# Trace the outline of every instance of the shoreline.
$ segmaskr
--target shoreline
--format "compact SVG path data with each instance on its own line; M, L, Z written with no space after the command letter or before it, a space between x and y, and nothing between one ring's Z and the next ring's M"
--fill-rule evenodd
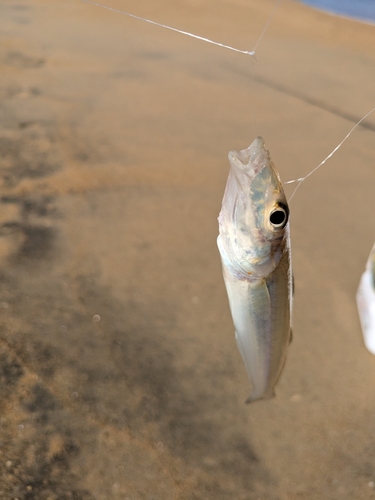
M299 0L302 4L313 9L326 14L343 19L358 22L362 24L370 25L375 26L375 13L374 11L373 18L363 17L362 18L360 14L356 15L352 15L344 12L344 13L333 10L331 10L330 5L326 7L312 3L303 0Z

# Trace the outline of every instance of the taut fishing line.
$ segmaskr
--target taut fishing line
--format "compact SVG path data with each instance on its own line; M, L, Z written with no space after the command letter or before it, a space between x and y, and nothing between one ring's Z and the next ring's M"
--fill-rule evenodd
M274 7L264 26L262 31L255 44L253 50L244 50L211 40L205 37L198 35L173 27L118 9L90 0L81 0L81 1L94 6L106 9L112 12L124 15L132 18L141 21L199 40L223 48L249 56L256 61L256 51L273 19L282 0L276 0ZM369 111L359 120L355 124L349 131L342 140L326 157L326 158L315 167L306 175L302 177L284 182L284 184L290 184L297 183L297 185L289 199L289 201L293 198L296 192L304 181L314 173L330 159L341 147L351 135L358 126L369 116L375 111L375 107Z

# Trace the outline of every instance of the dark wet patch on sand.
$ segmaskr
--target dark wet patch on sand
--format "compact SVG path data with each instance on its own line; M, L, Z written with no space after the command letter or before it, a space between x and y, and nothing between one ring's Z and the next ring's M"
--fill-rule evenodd
M54 144L54 140L52 127L41 123L32 122L20 127L22 130L3 129L0 133L0 174L6 187L14 187L23 179L27 178L32 179L38 179L52 174L61 168L61 158Z
M25 53L17 51L10 51L5 55L4 62L5 64L19 68L26 69L31 69L39 68L45 65L46 61L44 58L27 55Z

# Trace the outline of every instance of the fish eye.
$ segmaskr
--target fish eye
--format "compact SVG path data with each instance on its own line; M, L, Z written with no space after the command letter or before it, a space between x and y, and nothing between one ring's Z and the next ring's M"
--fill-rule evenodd
M279 204L276 209L275 209L270 213L269 220L271 224L274 229L283 229L287 223L288 221L288 208Z

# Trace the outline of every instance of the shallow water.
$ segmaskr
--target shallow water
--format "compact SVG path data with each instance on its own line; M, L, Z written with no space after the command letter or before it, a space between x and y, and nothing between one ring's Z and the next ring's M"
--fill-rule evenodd
M375 2L372 0L357 0L354 2L351 0L301 0L304 4L312 6L330 13L341 15L369 22L375 22Z

